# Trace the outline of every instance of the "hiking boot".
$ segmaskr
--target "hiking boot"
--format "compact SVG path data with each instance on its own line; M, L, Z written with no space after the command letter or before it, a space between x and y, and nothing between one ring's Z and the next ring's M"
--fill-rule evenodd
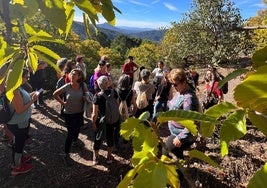
M31 159L31 155L27 154L25 155L23 155L21 159L21 164L23 164L29 162ZM15 165L12 165L11 167L12 169L15 168Z
M108 156L106 162L107 164L111 164L112 163L114 159L112 155L110 156Z
M27 163L21 163L21 166L19 167L15 167L12 169L11 174L14 176L21 174L23 174L29 172L33 167L34 166L30 163L31 164Z

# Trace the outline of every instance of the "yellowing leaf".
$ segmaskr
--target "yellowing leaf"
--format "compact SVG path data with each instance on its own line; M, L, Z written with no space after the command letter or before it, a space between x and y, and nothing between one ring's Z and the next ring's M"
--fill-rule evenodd
M17 3L23 5L24 4L24 0L13 0L13 3L16 4Z
M207 122L201 122L200 125L200 134L204 137L211 137L215 129L215 125L213 123Z
M267 46L255 52L252 57L253 64L253 68L257 69L258 67L266 65L267 59Z
M141 123L140 122L140 120L136 118L128 118L126 121L121 124L120 134L122 135L124 139L129 140L131 136L132 136L137 124Z
M167 181L170 186L174 188L178 188L180 187L179 180L175 165L166 165L165 163L165 167L167 172Z
M119 184L117 187L118 188L123 188L128 187L128 186L137 173L138 169L139 168L136 168L132 169L129 171L128 172L123 179Z
M22 72L24 64L24 60L22 59L16 59L12 62L11 62L13 66L12 70L9 74L7 81L7 89L6 87L7 93L7 97L11 102L14 96L14 90L18 88L21 84L22 80Z
M250 108L256 111L262 112L262 110L266 108L266 102L264 103L259 103L257 102L267 100L267 81L266 77L267 71L267 65L264 65L259 67L255 73L251 74L239 85L235 88L234 93L234 97L237 102L238 105L243 107L244 108Z
M134 187L144 187L145 184L145 187L161 188L166 186L167 174L166 169L163 163L161 162L156 163L153 161L147 161L146 163L141 170L139 170L138 174L133 184Z
M39 7L41 11L49 21L51 23L58 28L59 28L64 31L66 30L67 26L67 16L65 12L65 9L63 5L63 1L53 0L49 0L51 1L38 1Z

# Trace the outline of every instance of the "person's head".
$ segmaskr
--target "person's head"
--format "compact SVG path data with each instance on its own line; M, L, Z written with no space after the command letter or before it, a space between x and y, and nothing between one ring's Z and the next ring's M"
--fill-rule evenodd
M158 68L163 69L164 65L164 62L163 61L159 61L157 64Z
M107 72L110 72L112 68L111 64L110 63L106 63Z
M22 84L23 84L29 80L30 76L30 72L28 68L24 67L22 73Z
M106 61L102 60L101 59L98 63L98 69L102 70L102 71L106 70Z
M214 75L212 71L209 70L206 72L205 79L208 83L209 81L213 81L214 77Z
M127 89L131 87L130 82L130 76L126 74L122 74L119 79L118 82L118 88L123 90Z
M104 90L108 89L109 85L109 78L106 76L101 76L97 79L97 83L100 89L103 90Z
M168 79L169 81L176 90L176 91L181 92L182 92L186 89L187 85L187 76L184 70L182 69L173 69L169 72L168 77Z
M129 62L131 62L135 59L134 58L133 56L128 56Z
M83 72L79 69L75 68L76 69L72 69L70 73L70 77L72 82L73 82L77 81L75 82L80 83L84 82L85 79L84 76Z
M103 55L103 57L102 55L100 60L105 61L107 62L108 60L108 56L107 55Z
M214 72L216 72L217 68L216 70L216 67L210 64L208 64L208 70Z
M140 66L139 71L140 69L140 72L145 69L145 66Z
M60 58L57 62L57 65L62 72L68 60L67 58L63 57L64 58Z
M148 69L144 69L140 72L140 76L143 81L147 82L149 79L151 73Z
M84 56L82 55L77 55L76 58L76 62L80 63L84 62Z
M75 67L76 69L76 63L72 60L67 60L67 61L63 70L64 73L67 74L71 72L71 69L72 71Z

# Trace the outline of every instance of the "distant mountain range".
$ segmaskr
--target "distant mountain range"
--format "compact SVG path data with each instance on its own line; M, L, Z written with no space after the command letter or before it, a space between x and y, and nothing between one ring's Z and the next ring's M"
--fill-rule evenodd
M116 36L121 35L125 35L137 38L151 40L149 41L154 41L158 42L161 41L165 34L166 30L157 30L149 28L142 28L128 27L124 26L116 27L110 25L106 23L102 24L98 24L97 26L100 32L102 32L107 35L108 39L113 40ZM81 22L74 21L72 26L72 30L76 33L82 38L80 39L84 39L86 38L86 34L85 32L83 23Z

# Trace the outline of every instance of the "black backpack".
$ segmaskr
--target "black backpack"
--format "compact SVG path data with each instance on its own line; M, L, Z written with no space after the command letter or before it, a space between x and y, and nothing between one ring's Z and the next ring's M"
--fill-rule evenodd
M10 108L10 103L8 99L7 98L5 93L1 93L3 94L0 94L0 118L1 116L0 120L0 124L5 124L9 121L10 121L13 116L15 112L15 110L12 112Z

